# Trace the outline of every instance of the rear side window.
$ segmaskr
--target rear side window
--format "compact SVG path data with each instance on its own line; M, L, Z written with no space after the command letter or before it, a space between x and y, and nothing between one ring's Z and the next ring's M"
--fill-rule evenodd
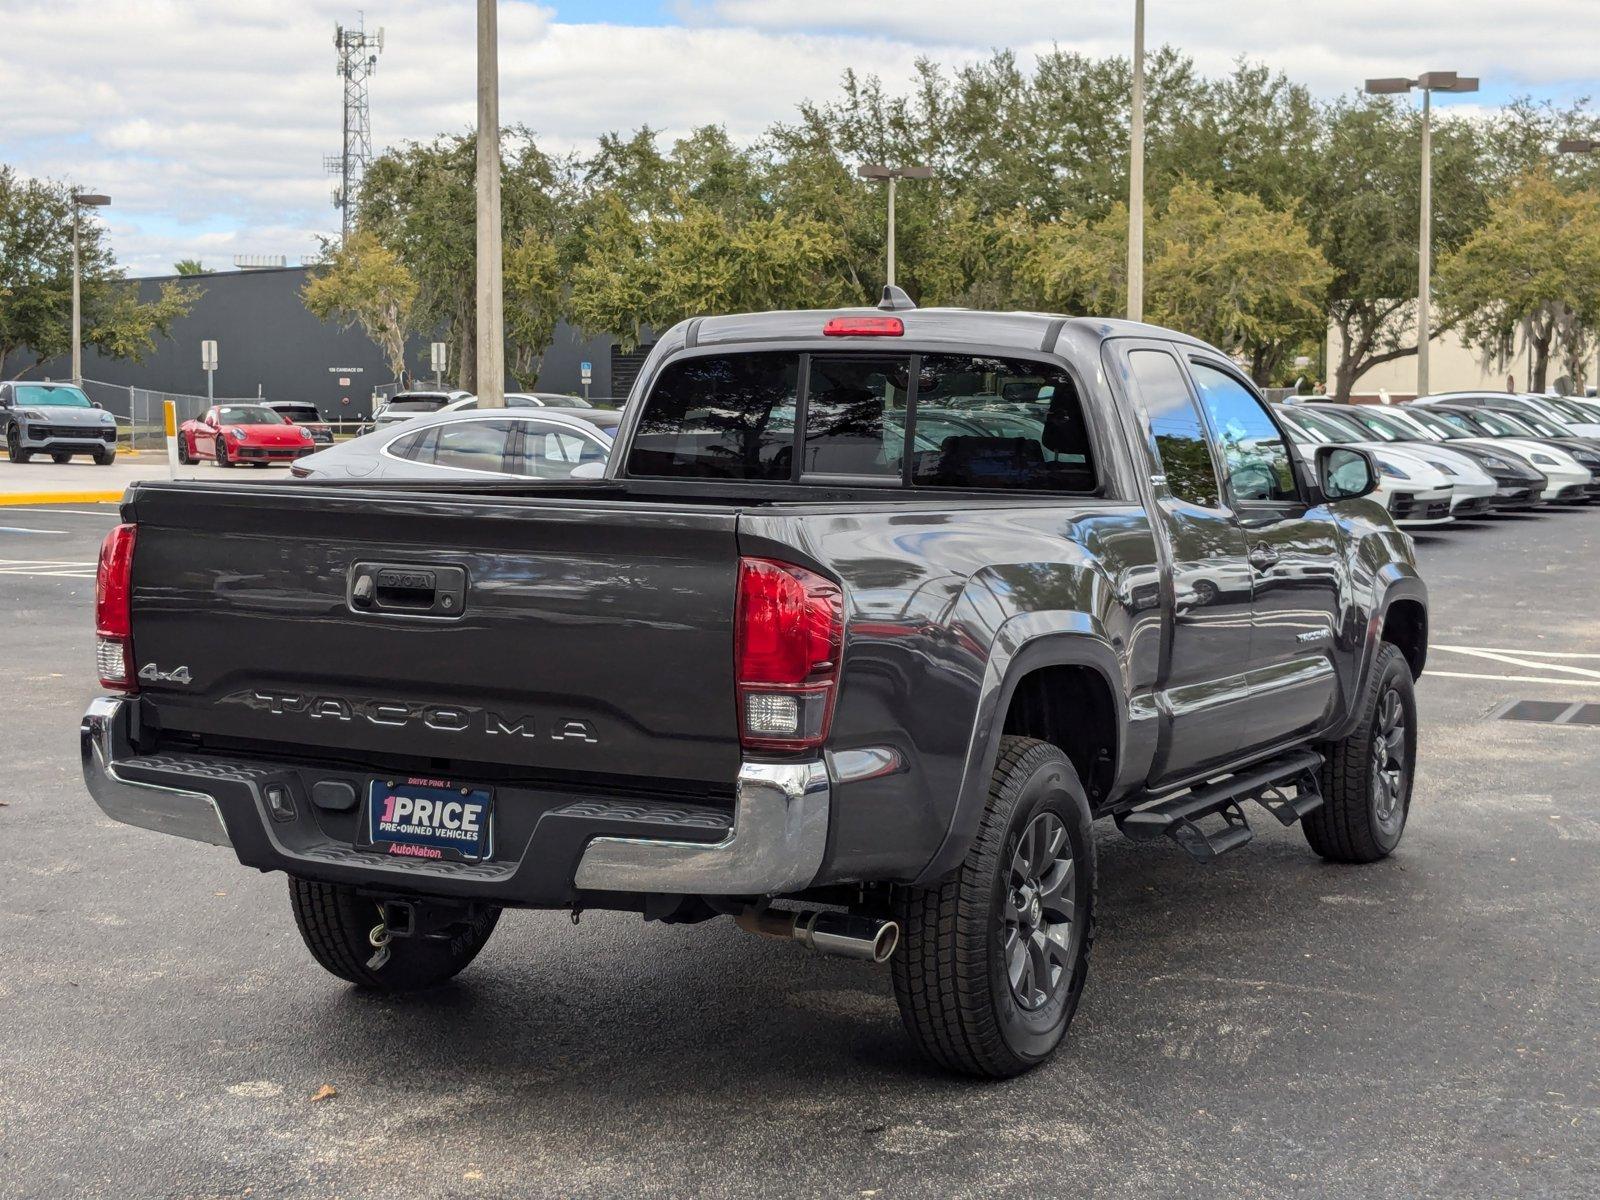
M661 372L636 429L627 472L635 476L787 481L792 475L799 358L792 353L766 352L692 358L671 363Z
M912 483L946 487L1023 489L1062 492L1089 492L1095 488L1091 443L1080 397L1071 375L1049 364L997 357L935 354L922 356L917 383Z

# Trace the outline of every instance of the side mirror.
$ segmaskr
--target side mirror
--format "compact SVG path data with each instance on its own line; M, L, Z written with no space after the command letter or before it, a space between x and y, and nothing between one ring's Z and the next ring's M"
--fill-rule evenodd
M102 405L98 402L94 401L91 401L91 407L95 409L101 409Z
M1349 500L1369 495L1378 487L1378 473L1375 462L1366 450L1344 445L1323 445L1318 447L1315 454L1316 476L1323 495L1329 501Z

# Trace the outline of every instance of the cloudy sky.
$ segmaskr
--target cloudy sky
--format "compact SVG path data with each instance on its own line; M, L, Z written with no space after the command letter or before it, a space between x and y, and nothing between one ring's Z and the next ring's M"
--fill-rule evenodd
M340 139L340 82L334 70L333 28L358 16L357 0L0 0L0 163L112 194L109 224L120 260L134 274L164 273L181 256L226 268L235 254L285 254L295 263L338 223L321 163ZM1131 33L1131 0L501 0L502 118L530 125L551 146L586 148L603 132L647 123L672 133L706 122L722 123L738 139L752 139L802 99L830 96L846 66L904 81L919 55L957 64L1009 46L1026 59L1053 43L1093 54L1125 53ZM1447 68L1484 77L1485 90L1472 102L1494 104L1521 93L1565 101L1600 92L1593 42L1600 27L1598 0L1148 0L1148 41L1180 46L1208 72L1222 72L1240 55L1269 63L1331 96L1369 77ZM385 27L385 49L370 87L376 147L468 127L473 116L473 0L367 0L366 25Z

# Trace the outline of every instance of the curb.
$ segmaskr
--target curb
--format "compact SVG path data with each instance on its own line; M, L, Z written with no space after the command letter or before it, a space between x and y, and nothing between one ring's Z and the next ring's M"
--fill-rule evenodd
M64 491L0 493L0 506L33 506L54 504L105 503L119 503L125 494L123 489L112 491Z

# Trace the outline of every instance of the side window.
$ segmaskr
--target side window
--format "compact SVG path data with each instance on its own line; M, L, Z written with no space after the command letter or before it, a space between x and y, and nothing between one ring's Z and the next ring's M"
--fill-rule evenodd
M419 462L432 462L439 430L439 426L433 426L424 430L401 437L389 445L388 453L396 457Z
M1290 449L1262 403L1246 386L1226 371L1195 361L1191 369L1204 407L1220 446L1231 493L1236 502L1293 501L1300 498Z
M1170 493L1186 503L1213 509L1221 507L1220 491L1204 423L1175 358L1163 350L1133 350L1128 356L1148 417Z
M1018 489L1070 493L1093 493L1097 483L1090 435L1077 387L1071 375L1057 366L1028 360L986 356L930 354L921 358L913 420L912 483L927 486Z
M904 451L906 411L910 366L907 358L848 359L819 355L812 357L808 382L806 425L802 445L802 473L869 476L899 479Z
M523 437L519 473L542 479L566 479L577 466L590 462L605 460L605 453L588 439L566 429L539 422L524 421L522 425Z
M696 357L669 363L661 372L642 410L626 467L630 476L785 481L791 479L799 357L791 352L760 352Z
M469 420L436 427L437 437L431 458L434 464L443 467L493 472L503 472L507 440L514 426L510 420Z

